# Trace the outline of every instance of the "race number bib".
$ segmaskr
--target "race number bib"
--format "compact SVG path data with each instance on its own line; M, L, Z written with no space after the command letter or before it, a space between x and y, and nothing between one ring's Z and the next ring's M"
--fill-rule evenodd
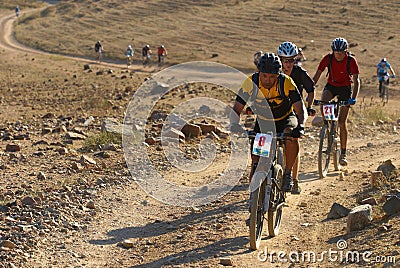
M333 104L326 104L328 105L323 105L323 113L326 120L337 120L338 118L335 113L335 105Z
M264 157L268 157L270 152L272 140L272 133L262 134L264 133L257 133L254 141L252 153L256 155Z

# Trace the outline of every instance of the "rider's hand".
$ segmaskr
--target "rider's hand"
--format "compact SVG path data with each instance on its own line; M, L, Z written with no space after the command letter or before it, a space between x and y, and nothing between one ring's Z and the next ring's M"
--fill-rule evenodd
M316 112L315 108L314 110L311 106L307 108L307 112L309 116L315 116Z
M254 114L251 108L249 107L247 107L245 111L245 114L248 115L254 115Z
M242 126L242 125L235 123L234 123L230 125L230 131L233 133L241 134L246 132L245 131Z
M391 78L396 78L396 75L392 75Z
M348 104L351 105L355 105L356 103L356 98L351 98L348 100Z
M304 126L303 124L299 124L297 127L292 130L292 137L295 138L299 138L304 135Z

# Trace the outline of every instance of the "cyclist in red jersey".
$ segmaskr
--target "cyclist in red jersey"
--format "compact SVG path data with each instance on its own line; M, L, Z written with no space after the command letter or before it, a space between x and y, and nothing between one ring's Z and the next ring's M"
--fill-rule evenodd
M354 56L350 55L347 50L348 48L348 43L346 39L338 37L332 41L331 46L333 52L323 57L313 78L316 85L323 71L328 67L328 80L322 92L321 100L327 102L337 96L339 101L348 101L348 105L340 108L338 122L340 130L340 141L341 153L339 161L344 167L348 163L346 153L348 131L347 130L347 120L349 109L349 105L353 105L356 103L356 98L360 89L359 70L358 64ZM353 84L353 91L352 89L351 84Z

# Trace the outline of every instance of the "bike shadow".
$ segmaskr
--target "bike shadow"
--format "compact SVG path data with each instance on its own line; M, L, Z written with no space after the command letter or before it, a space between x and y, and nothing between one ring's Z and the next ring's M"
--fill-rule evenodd
M319 177L318 171L314 171L310 172L305 172L299 173L298 177L300 182L310 182L314 181L321 180ZM335 177L340 176L340 172L342 171L332 171L327 174L326 177Z
M185 240L186 236L190 237L190 228L203 228L203 226L210 226L202 233L197 238L209 244L198 247L191 247L187 250L177 252L171 255L165 256L161 256L156 260L132 266L133 267L160 267L165 264L174 265L182 265L210 258L229 256L236 253L231 252L241 252L249 242L247 235L231 238L223 239L223 237L216 234L207 235L207 230L211 228L217 220L222 218L227 215L236 215L241 213L246 210L247 200L243 200L218 207L221 201L215 201L215 208L205 211L192 211L182 217L164 221L156 220L143 226L131 226L112 230L107 233L108 239L93 240L89 240L89 243L95 245L107 245L116 244L127 239L137 239L139 247L142 239L152 238L156 241L159 236L169 233L175 233L177 238L169 242L179 244L192 243L196 244L196 239L190 238L191 243ZM246 224L243 222L236 222L233 224ZM177 236L182 234L182 239Z
M228 253L242 250L248 242L248 238L243 236L234 238L222 239L214 243L209 244L205 246L193 249L182 251L176 253L153 261L132 266L130 267L162 267L165 265L170 265L174 267L179 265L183 265L187 264L192 263L206 259L213 259L217 257L230 257L236 253ZM216 263L218 260L216 258Z
M215 209L199 212L193 211L180 218L176 218L170 221L168 220L156 220L143 226L133 226L116 229L109 231L106 235L110 237L107 239L93 240L89 240L89 244L100 245L108 245L120 242L126 239L145 238L157 237L172 232L182 231L185 232L188 226L209 222L211 226L214 221L230 213L234 214L245 210L246 201L243 200L238 202L215 208Z

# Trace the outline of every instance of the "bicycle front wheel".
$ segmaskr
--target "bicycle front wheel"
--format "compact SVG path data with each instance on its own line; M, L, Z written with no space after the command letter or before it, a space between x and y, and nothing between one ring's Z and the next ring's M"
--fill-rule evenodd
M257 189L253 192L251 201L250 218L250 227L249 225L250 233L250 249L256 250L259 248L262 236L263 227L264 223L264 202L265 196L266 180L264 180Z
M272 237L276 236L279 232L282 214L284 199L285 201L284 193L280 190L282 186L283 174L283 168L279 165L275 165L274 169L273 180L276 183L272 183L271 187L271 191L269 201L270 199L270 205L268 211L268 227L269 235Z
M321 130L320 133L320 138L318 156L318 166L319 178L321 179L325 177L326 177L328 170L331 152L332 145L329 136L328 126L324 125Z

